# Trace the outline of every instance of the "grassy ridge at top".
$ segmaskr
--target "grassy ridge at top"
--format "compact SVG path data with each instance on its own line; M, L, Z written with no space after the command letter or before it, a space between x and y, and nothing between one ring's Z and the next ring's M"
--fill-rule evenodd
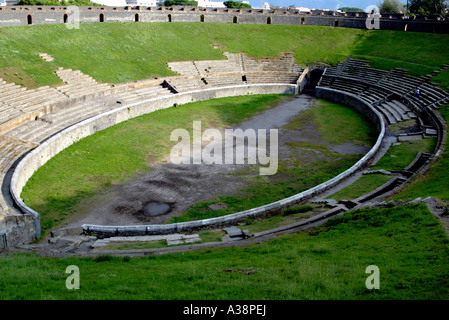
M294 52L297 63L323 61L334 63L342 60L350 53L355 42L363 34L363 30L351 29L338 29L309 26L247 25L200 23L110 23L103 24L85 23L78 29L68 29L63 25L38 25L30 27L10 27L0 28L0 54L4 59L0 60L0 78L30 87L61 84L53 71L59 66L80 70L102 82L117 83L160 76L175 75L167 66L166 62L193 60L226 59L222 52L245 53L255 57L279 56L279 52ZM46 52L55 58L54 62L45 62L38 57L39 52ZM220 50L214 49L211 44L218 44L226 48Z
M449 35L382 30L367 30L318 26L233 24L205 23L82 23L80 29L67 29L65 25L43 25L0 28L0 54L3 58L0 62L0 76L6 80L30 87L61 84L60 79L52 72L59 66L80 70L102 82L117 83L147 78L174 75L165 63L173 61L225 59L222 51L237 53L245 53L257 58L264 57L278 57L280 52L293 52L297 63L304 65L308 63L319 62L334 64L344 60L348 56L369 60L373 67L387 69L398 67L410 70L412 75L424 75L436 69L443 64L448 63ZM445 87L449 87L449 71L444 71L434 79ZM55 58L55 62L45 62L38 57L39 52L46 52ZM212 44L220 45L223 49L213 49Z
M369 60L372 67L389 70L395 68L400 68L408 70L410 75L419 76L425 75L437 70L444 64L449 63L449 34L437 34L383 30L375 30L371 31L367 31L363 39L358 42L351 57ZM438 83L445 88L449 88L449 70L445 70L431 80Z

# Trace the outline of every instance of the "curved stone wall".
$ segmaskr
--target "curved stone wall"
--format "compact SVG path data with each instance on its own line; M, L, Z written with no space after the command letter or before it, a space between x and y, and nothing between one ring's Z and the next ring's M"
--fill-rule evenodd
M221 97L251 94L272 93L285 93L294 94L296 90L296 85L269 85L236 86L194 91L177 95L151 99L130 105L126 105L120 108L84 121L65 130L48 140L31 152L19 163L14 172L11 182L11 193L15 201L24 213L34 215L36 224L36 236L41 236L37 225L39 221L39 214L24 204L20 197L23 188L32 174L50 159L68 146L85 137L118 123L146 113L173 106L175 103L179 104ZM335 177L315 187L285 199L259 207L220 217L196 221L163 225L111 226L82 225L85 233L94 233L102 236L127 235L164 234L170 233L183 232L234 224L250 218L254 218L278 211L288 206L305 201L318 194L338 184L365 166L375 156L379 149L385 133L385 124L383 118L373 107L357 97L346 93L331 89L323 89L329 96L338 95L343 103L353 107L367 115L377 125L380 134L375 144L368 153L349 169Z
M303 202L337 185L367 165L372 158L376 155L380 148L385 134L385 123L383 118L378 111L355 95L333 89L321 88L320 96L335 101L339 100L339 102L354 108L368 116L368 118L376 124L379 131L379 135L375 144L368 153L350 168L333 178L319 185L290 197L259 207L224 216L213 218L194 221L161 225L112 226L103 226L86 224L82 226L85 233L90 234L95 234L102 237L119 236L129 236L144 235L165 234L183 232L189 232L209 228L214 228L228 225L232 225L246 220L260 217L280 210L289 206Z

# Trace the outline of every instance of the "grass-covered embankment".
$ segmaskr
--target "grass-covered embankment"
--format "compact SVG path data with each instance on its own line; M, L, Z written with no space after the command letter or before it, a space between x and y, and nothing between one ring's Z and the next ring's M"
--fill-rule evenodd
M448 240L436 218L422 204L389 209L366 209L346 214L313 232L296 234L248 247L139 258L115 258L104 256L97 259L86 258L52 259L29 254L19 254L1 257L0 270L0 299L372 299L449 299ZM421 39L412 42L410 33L378 32L380 37L370 45L371 37L360 37L367 31L305 26L260 26L205 24L159 24L108 24L85 25L69 42L64 26L34 26L27 28L0 28L1 78L32 86L61 83L52 72L57 66L78 69L102 81L119 82L149 77L162 70L160 75L168 74L164 61L223 58L219 51L211 48L210 43L225 45L234 52L247 52L256 55L274 55L280 51L294 51L298 62L311 61L335 62L354 51L354 41L360 41L359 57L380 63L376 67L388 67L417 68L416 75L435 69L447 55L448 35L417 34ZM89 193L89 188L103 188L116 180L121 181L146 169L145 160L153 161L157 154L151 154L144 150L124 148L118 142L116 152L129 154L131 159L111 161L108 167L94 167L99 155L101 144L109 146L111 141L99 132L98 146L88 146L84 154L72 152L61 159L64 166L74 168L80 165L80 159L93 164L92 171L75 180L75 184L83 185L87 191L78 193L72 187L71 172L54 178L62 183L51 190L52 196L45 196L48 185L27 204L33 202L40 206L38 211L48 206L45 229L50 227ZM398 197L410 198L432 195L448 201L448 155L446 151L442 157L428 173ZM65 288L66 266L75 264L81 268L81 290L70 291ZM373 263L380 268L380 290L367 291L365 268ZM127 137L140 144L140 133L158 125L153 120L146 125L138 124L139 134ZM135 173L124 174L114 169L131 164L136 156ZM44 62L36 56L41 50L56 57L54 64ZM421 54L435 54L439 57L416 60L418 55L410 54L412 45ZM212 40L195 28L209 31L216 27L216 37ZM165 145L153 144L151 151L164 150ZM213 114L230 115L234 113L215 109ZM149 28L139 33L129 32L130 28ZM253 34L236 35L239 30L252 30ZM114 138L121 136L123 128L117 126ZM448 107L439 109L448 120ZM157 28L165 28L168 33L156 34ZM285 39L283 44L272 40L277 37ZM163 41L172 41L178 41L175 47ZM302 61L298 54L309 54ZM397 39L386 44L390 36ZM223 31L234 30L234 34L219 32ZM386 55L385 49L397 55ZM69 194L61 194L65 187ZM420 64L429 67L421 70ZM338 35L346 40L338 41Z
M334 29L309 26L243 25L212 23L111 23L104 24L95 23L82 23L80 29L67 29L65 25L38 25L30 27L0 27L0 54L3 58L0 62L0 78L30 87L61 84L61 80L52 72L59 66L74 69L78 69L102 82L119 83L133 80L172 75L176 74L167 67L167 62L176 61L226 59L222 52L245 53L255 57L278 57L280 52L294 52L297 62L303 65L307 62L322 61L333 63L343 60L350 53L354 43L363 31L355 29ZM49 54L56 59L52 62L45 62L38 55L41 51ZM219 50L212 48L213 43L226 47Z
M439 70L442 65L449 63L449 59L447 55L449 48L449 34L434 34L414 32L399 32L388 30L375 30L373 31L367 31L362 41L358 42L352 54L353 57L368 60L372 67L388 70L395 68L399 68L408 70L410 75L419 76L428 74L435 70ZM444 70L431 80L438 83L444 88L449 88L449 70Z
M254 300L267 299L281 300L292 299L439 299L446 300L449 296L449 241L438 220L422 205L410 205L403 207L380 209L364 209L346 214L309 233L298 233L248 247L221 249L137 258L102 256L95 258L45 258L30 254L18 254L2 257L0 267L0 299L207 299ZM69 265L77 265L80 271L80 290L66 290L65 282L69 275L64 272ZM364 284L368 276L365 271L370 264L378 266L380 273L380 290L368 290Z
M165 63L173 61L225 59L222 51L248 54L254 57L278 57L280 52L293 52L297 63L302 64L320 62L335 64L349 56L369 60L373 67L384 69L401 68L409 70L412 75L420 76L431 72L448 63L449 35L381 30L362 30L347 28L333 28L318 26L228 24L212 23L82 23L80 29L68 29L63 25L40 25L21 27L0 27L0 54L3 58L0 62L0 76L6 80L29 87L61 84L61 80L53 72L59 67L78 69L102 82L117 83L154 77L174 75ZM449 89L449 72L448 69L432 79ZM52 62L44 62L37 54L42 52L48 53L56 59ZM211 45L218 45L221 49L214 49Z

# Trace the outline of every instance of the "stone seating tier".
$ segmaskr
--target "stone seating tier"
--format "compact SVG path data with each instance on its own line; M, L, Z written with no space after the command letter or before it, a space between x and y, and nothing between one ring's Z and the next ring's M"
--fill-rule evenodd
M319 85L344 91L358 95L367 102L374 103L389 99L392 94L396 94L406 100L413 110L418 112L424 108L429 107L436 108L449 98L447 93L439 89L436 84L429 82L431 76L425 76L417 78L408 76L406 70L398 69L394 69L390 71L386 71L370 68L368 62L364 61L358 61L354 59L346 59L346 61L339 63L334 67L326 69L320 81ZM356 83L364 83L370 88L360 91L360 87L357 87ZM421 93L419 99L415 94L415 88L420 88Z
M347 91L356 95L363 91L367 88L367 85L362 83L358 83L353 81L348 81L345 79L336 78L332 83L332 88L339 89L337 90Z
M360 97L365 100L371 103L376 103L388 98L389 93L381 89L375 88L370 86L367 90L360 93L359 96Z
M0 173L5 174L8 169L13 162L21 155L25 152L31 148L24 144L14 142L6 140L0 140Z
M64 85L56 88L60 91L60 92L66 95L70 98L74 98L84 96L95 93L111 89L111 87L107 84L97 84L93 85L85 84L81 84L77 85Z
M183 92L197 89L206 86L205 82L202 81L200 77L196 78L178 79L167 79L167 80L170 84L174 88L179 92Z
M60 68L55 72L61 80L67 84L57 87L57 90L68 96L70 98L74 98L83 96L111 89L111 85L102 83L100 85L96 80L78 70L66 69Z
M377 85L391 91L393 91L401 95L405 94L409 92L415 88L409 85L408 85L403 82L398 82L400 83L390 81L386 79L383 79L376 84Z
M399 101L395 100L390 101L386 102L388 104L392 107L399 111L401 114L406 115L407 118L408 116L408 119L413 119L417 117L416 114L414 114L412 110Z
M250 73L246 74L247 83L286 83L295 84L299 77L301 75L297 73Z
M170 95L171 92L161 86L140 88L107 96L102 99L98 99L86 101L69 108L65 108L63 112L53 113L43 116L37 120L18 127L8 132L7 135L18 139L39 143L48 137L65 128L81 121L94 116L116 108L126 103L131 103L161 95Z
M421 87L421 90L423 94L431 96L433 100L440 100L448 97L448 94L436 87L437 86L430 83L423 83Z
M235 61L231 61L227 60L221 61L220 60L216 61L212 60L213 61L195 61L194 63L200 75L220 74L223 73L238 73L242 71L241 65Z
M170 62L168 63L168 67L173 71L181 75L188 75L186 76L193 75L199 75L199 74L198 70L193 62L194 61L188 61L184 62Z
M242 80L242 76L240 75L224 75L220 76L216 76L206 77L205 80L208 85L215 86L236 85L240 85L245 83Z
M78 70L66 69L57 69L56 73L60 79L64 82L69 83L92 83L96 84L97 82L96 80Z

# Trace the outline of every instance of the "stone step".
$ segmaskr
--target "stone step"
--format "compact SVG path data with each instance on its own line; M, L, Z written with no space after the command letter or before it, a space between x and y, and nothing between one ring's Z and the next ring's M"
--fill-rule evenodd
M5 173L19 156L29 149L27 146L10 142L9 142L1 149L0 158L0 171L1 173Z
M379 106L379 107L384 109L388 112L395 118L396 122L399 122L404 120L409 119L406 114L401 114L403 113L399 111L394 107L396 106L392 106L388 103L384 103Z
M22 112L10 106L9 106L5 109L2 110L4 111L0 113L0 124L4 123L21 115L22 115Z
M245 239L251 236L248 231L249 230L241 230L240 228L233 226L222 229L228 234L224 237L223 236L223 241L231 240L234 241Z
M42 90L36 91L26 96L21 95L15 99L11 101L9 101L9 104L16 106L25 105L31 103L37 104L37 103L42 101L43 100L50 100L54 98L55 97L60 97L61 93L56 90L57 89L48 88L44 90Z
M184 235L186 234L170 234L168 235L140 236L113 237L102 239L96 241L92 244L92 248L99 248L110 244L119 243L130 243L135 242L139 243L164 242L168 245L175 245L193 243L202 241L198 234Z
M5 91L0 93L0 101L3 101L13 96L17 96L17 95L22 93L27 90L25 89L27 88L19 87L15 87L5 90Z

